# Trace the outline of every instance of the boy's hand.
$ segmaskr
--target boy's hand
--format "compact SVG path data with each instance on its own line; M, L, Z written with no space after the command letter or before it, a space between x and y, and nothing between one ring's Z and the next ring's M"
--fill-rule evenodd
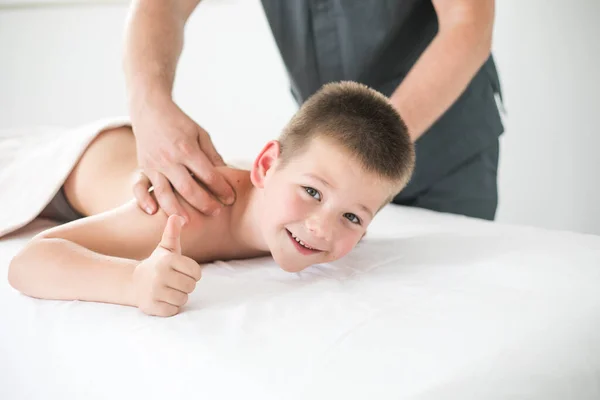
M165 317L177 314L188 299L188 294L194 290L197 282L201 277L201 267L197 262L181 254L181 235L184 219L177 215L171 215L167 221L161 241L150 257L138 264L133 273L133 287L136 306L146 314Z

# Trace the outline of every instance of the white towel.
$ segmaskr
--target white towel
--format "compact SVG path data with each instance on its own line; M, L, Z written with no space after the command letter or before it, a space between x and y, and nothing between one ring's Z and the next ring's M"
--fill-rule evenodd
M24 226L36 218L39 214L52 199L61 187L78 160L91 141L103 130L131 124L125 116L95 121L75 128L41 127L0 131L0 237Z

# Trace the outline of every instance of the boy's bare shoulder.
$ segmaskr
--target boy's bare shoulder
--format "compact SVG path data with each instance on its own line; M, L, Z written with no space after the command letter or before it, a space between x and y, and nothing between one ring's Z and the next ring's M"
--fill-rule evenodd
M218 167L219 171L223 174L225 178L232 186L236 194L236 202L231 206L225 206L217 216L207 216L194 209L187 202L184 206L190 218L189 222L184 228L182 234L182 250L184 254L200 263L244 257L249 257L255 255L236 246L232 238L232 230L237 228L236 220L243 211L248 196L252 187L248 170L239 169L228 167Z

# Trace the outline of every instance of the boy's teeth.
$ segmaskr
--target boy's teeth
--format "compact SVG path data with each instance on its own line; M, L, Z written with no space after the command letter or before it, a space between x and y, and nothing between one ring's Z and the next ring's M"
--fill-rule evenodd
M304 242L293 235L292 235L294 239L304 247L308 249L314 250L312 249L314 248L312 248L304 243Z

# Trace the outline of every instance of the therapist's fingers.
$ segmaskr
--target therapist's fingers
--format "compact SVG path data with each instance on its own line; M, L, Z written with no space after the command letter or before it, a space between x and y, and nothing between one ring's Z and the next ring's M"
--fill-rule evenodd
M209 160L215 167L220 166L226 166L225 162L214 146L210 136L205 130L201 129L202 131L198 138L200 147Z
M179 202L176 197L172 186L164 175L157 171L150 170L146 173L153 186L154 195L161 209L168 215L179 215L183 217L189 222L189 217L184 208Z
M196 209L206 215L215 215L222 207L221 203L211 196L203 186L198 183L186 168L182 165L176 165L167 171L167 177L175 189L181 196L186 201Z
M133 187L133 192L137 202L137 205L148 214L152 215L158 210L158 206L156 202L150 193L150 189L152 185L149 179L144 173L140 171L138 175L137 179Z
M216 150L208 133L199 127L198 142L200 151L196 152L192 156L185 158L185 165L196 177L222 204L229 205L233 204L235 200L235 192L233 188L220 171L216 167L225 165L224 161Z
M187 160L187 168L194 174L196 179L204 185L213 195L219 199L214 204L221 208L222 204L231 205L235 200L235 193L232 187L222 174L216 167L212 165L210 161L204 153L199 153L198 157L192 160Z

